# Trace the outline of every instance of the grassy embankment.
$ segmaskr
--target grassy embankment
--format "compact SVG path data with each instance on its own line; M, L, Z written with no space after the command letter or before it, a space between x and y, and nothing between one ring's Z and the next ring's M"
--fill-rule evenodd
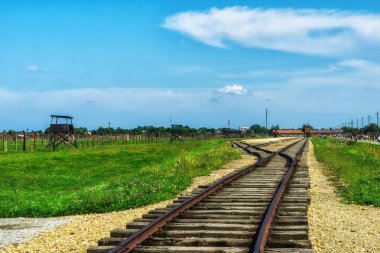
M317 160L326 165L326 173L338 188L340 194L347 203L356 203L366 205L372 205L380 207L380 145L376 145L364 143L356 143L352 144L342 140L330 138L327 139L317 138L312 139Z
M144 144L92 147L81 150L63 150L55 152L0 153L0 217L15 217L19 216L40 217L113 211L137 207L175 197L182 190L189 186L193 177L206 175L230 161L239 158L240 154L235 150L228 146L225 139L213 139L170 143Z

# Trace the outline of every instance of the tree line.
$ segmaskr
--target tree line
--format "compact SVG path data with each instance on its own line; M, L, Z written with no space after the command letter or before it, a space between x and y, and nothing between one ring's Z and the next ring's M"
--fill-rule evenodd
M142 134L146 133L151 134L170 133L172 129L171 127L162 127L164 126L157 127L151 125L147 126L139 126L135 128L129 129L119 127L115 128L111 127L99 127L98 129L92 130L85 127L80 127L74 128L74 134L85 134L89 133L94 134L109 134L113 135L122 134ZM240 133L240 129L222 128L208 128L206 127L194 128L184 125L186 126L180 126L176 129L185 134L217 134ZM246 133L251 134L272 134L274 129L275 130L281 129L278 124L274 125L267 129L259 124L253 124ZM380 130L376 124L371 124L364 127L363 130L365 132L377 132ZM346 133L352 133L360 130L354 128L346 127L342 127L343 131ZM33 132L49 134L49 127L48 129L35 131ZM9 130L8 133L13 134L16 132L13 130ZM304 131L305 124L300 128L296 128ZM26 132L30 132L30 130L26 128Z
M346 127L346 126L342 128L343 132L346 133L362 132L363 131L365 133L379 133L379 129L380 130L378 125L374 123L370 123L369 125L363 126L362 130L361 128Z
M171 127L165 127L143 126L139 126L132 129L114 128L110 127L104 128L106 127L100 127L95 130L91 130L90 132L94 134L137 134L148 133L152 134L161 133L170 133L172 129ZM204 127L196 128L192 128L188 126L180 126L176 129L186 134L215 134L219 133L223 134L234 133L241 133L240 129L224 128L210 128ZM252 125L247 133L258 134L262 134L266 133L266 128L257 124ZM83 134L89 131L87 128L79 127L81 128L75 128L75 133ZM279 125L275 125L268 129L268 133L272 133L272 131L276 129L280 129Z
M74 134L85 134L89 133L94 134L110 134L114 135L121 134L141 134L146 133L150 134L169 133L172 131L172 127L162 127L164 126L157 127L149 125L150 126L139 126L135 128L128 129L119 127L115 128L111 127L101 127L92 130L85 127L80 127L74 128ZM232 133L241 133L240 129L224 128L206 128L208 127L193 128L185 125L183 126L178 126L176 129L186 134L215 134L219 133L223 134ZM258 134L271 133L275 129L280 129L279 125L272 126L267 132L265 127L261 126L258 124L253 124L247 132L247 133ZM46 128L45 130L34 130L34 132L40 134L44 133L47 134L50 132L50 128ZM8 130L8 134L12 135L17 131L13 130ZM32 130L26 128L25 132L31 132Z

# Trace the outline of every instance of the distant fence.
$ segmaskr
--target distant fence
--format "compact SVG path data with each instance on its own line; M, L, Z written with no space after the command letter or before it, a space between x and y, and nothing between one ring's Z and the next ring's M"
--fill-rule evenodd
M79 149L82 148L105 145L125 145L130 144L153 143L159 143L170 142L171 138L170 133L157 133L153 134L147 133L141 134L74 134ZM0 151L7 152L34 151L51 150L51 148L45 148L49 142L49 134L33 132L21 132L9 134L5 131L1 133L0 144ZM183 140L209 139L214 138L246 138L251 137L246 134L228 134L224 135L193 133L192 133L182 135ZM63 148L63 144L59 147ZM69 146L64 148L70 148Z

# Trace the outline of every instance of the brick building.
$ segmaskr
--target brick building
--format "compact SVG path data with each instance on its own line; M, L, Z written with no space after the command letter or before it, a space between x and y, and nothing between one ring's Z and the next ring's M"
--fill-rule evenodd
M312 129L312 128L309 124L305 125L304 130L298 129L283 129L273 130L273 136L278 137L299 137L306 136L304 137L317 136L331 136L336 135L343 134L343 130L341 129Z

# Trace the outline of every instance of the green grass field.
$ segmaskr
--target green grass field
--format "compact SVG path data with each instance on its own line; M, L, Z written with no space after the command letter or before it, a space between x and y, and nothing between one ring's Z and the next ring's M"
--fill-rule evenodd
M19 153L0 153L0 217L15 217L19 216L40 217L113 211L137 207L175 197L182 190L189 186L193 177L207 174L224 164L240 157L239 153L228 145L226 139L213 139L209 140L198 140L170 143L154 143L148 144L96 146L80 150L63 150L55 152L42 151Z
M317 160L326 165L326 173L335 184L344 200L349 203L356 203L366 205L372 205L380 207L380 146L364 143L347 144L347 142L337 139L330 138L326 139L318 138L312 138L315 153Z

